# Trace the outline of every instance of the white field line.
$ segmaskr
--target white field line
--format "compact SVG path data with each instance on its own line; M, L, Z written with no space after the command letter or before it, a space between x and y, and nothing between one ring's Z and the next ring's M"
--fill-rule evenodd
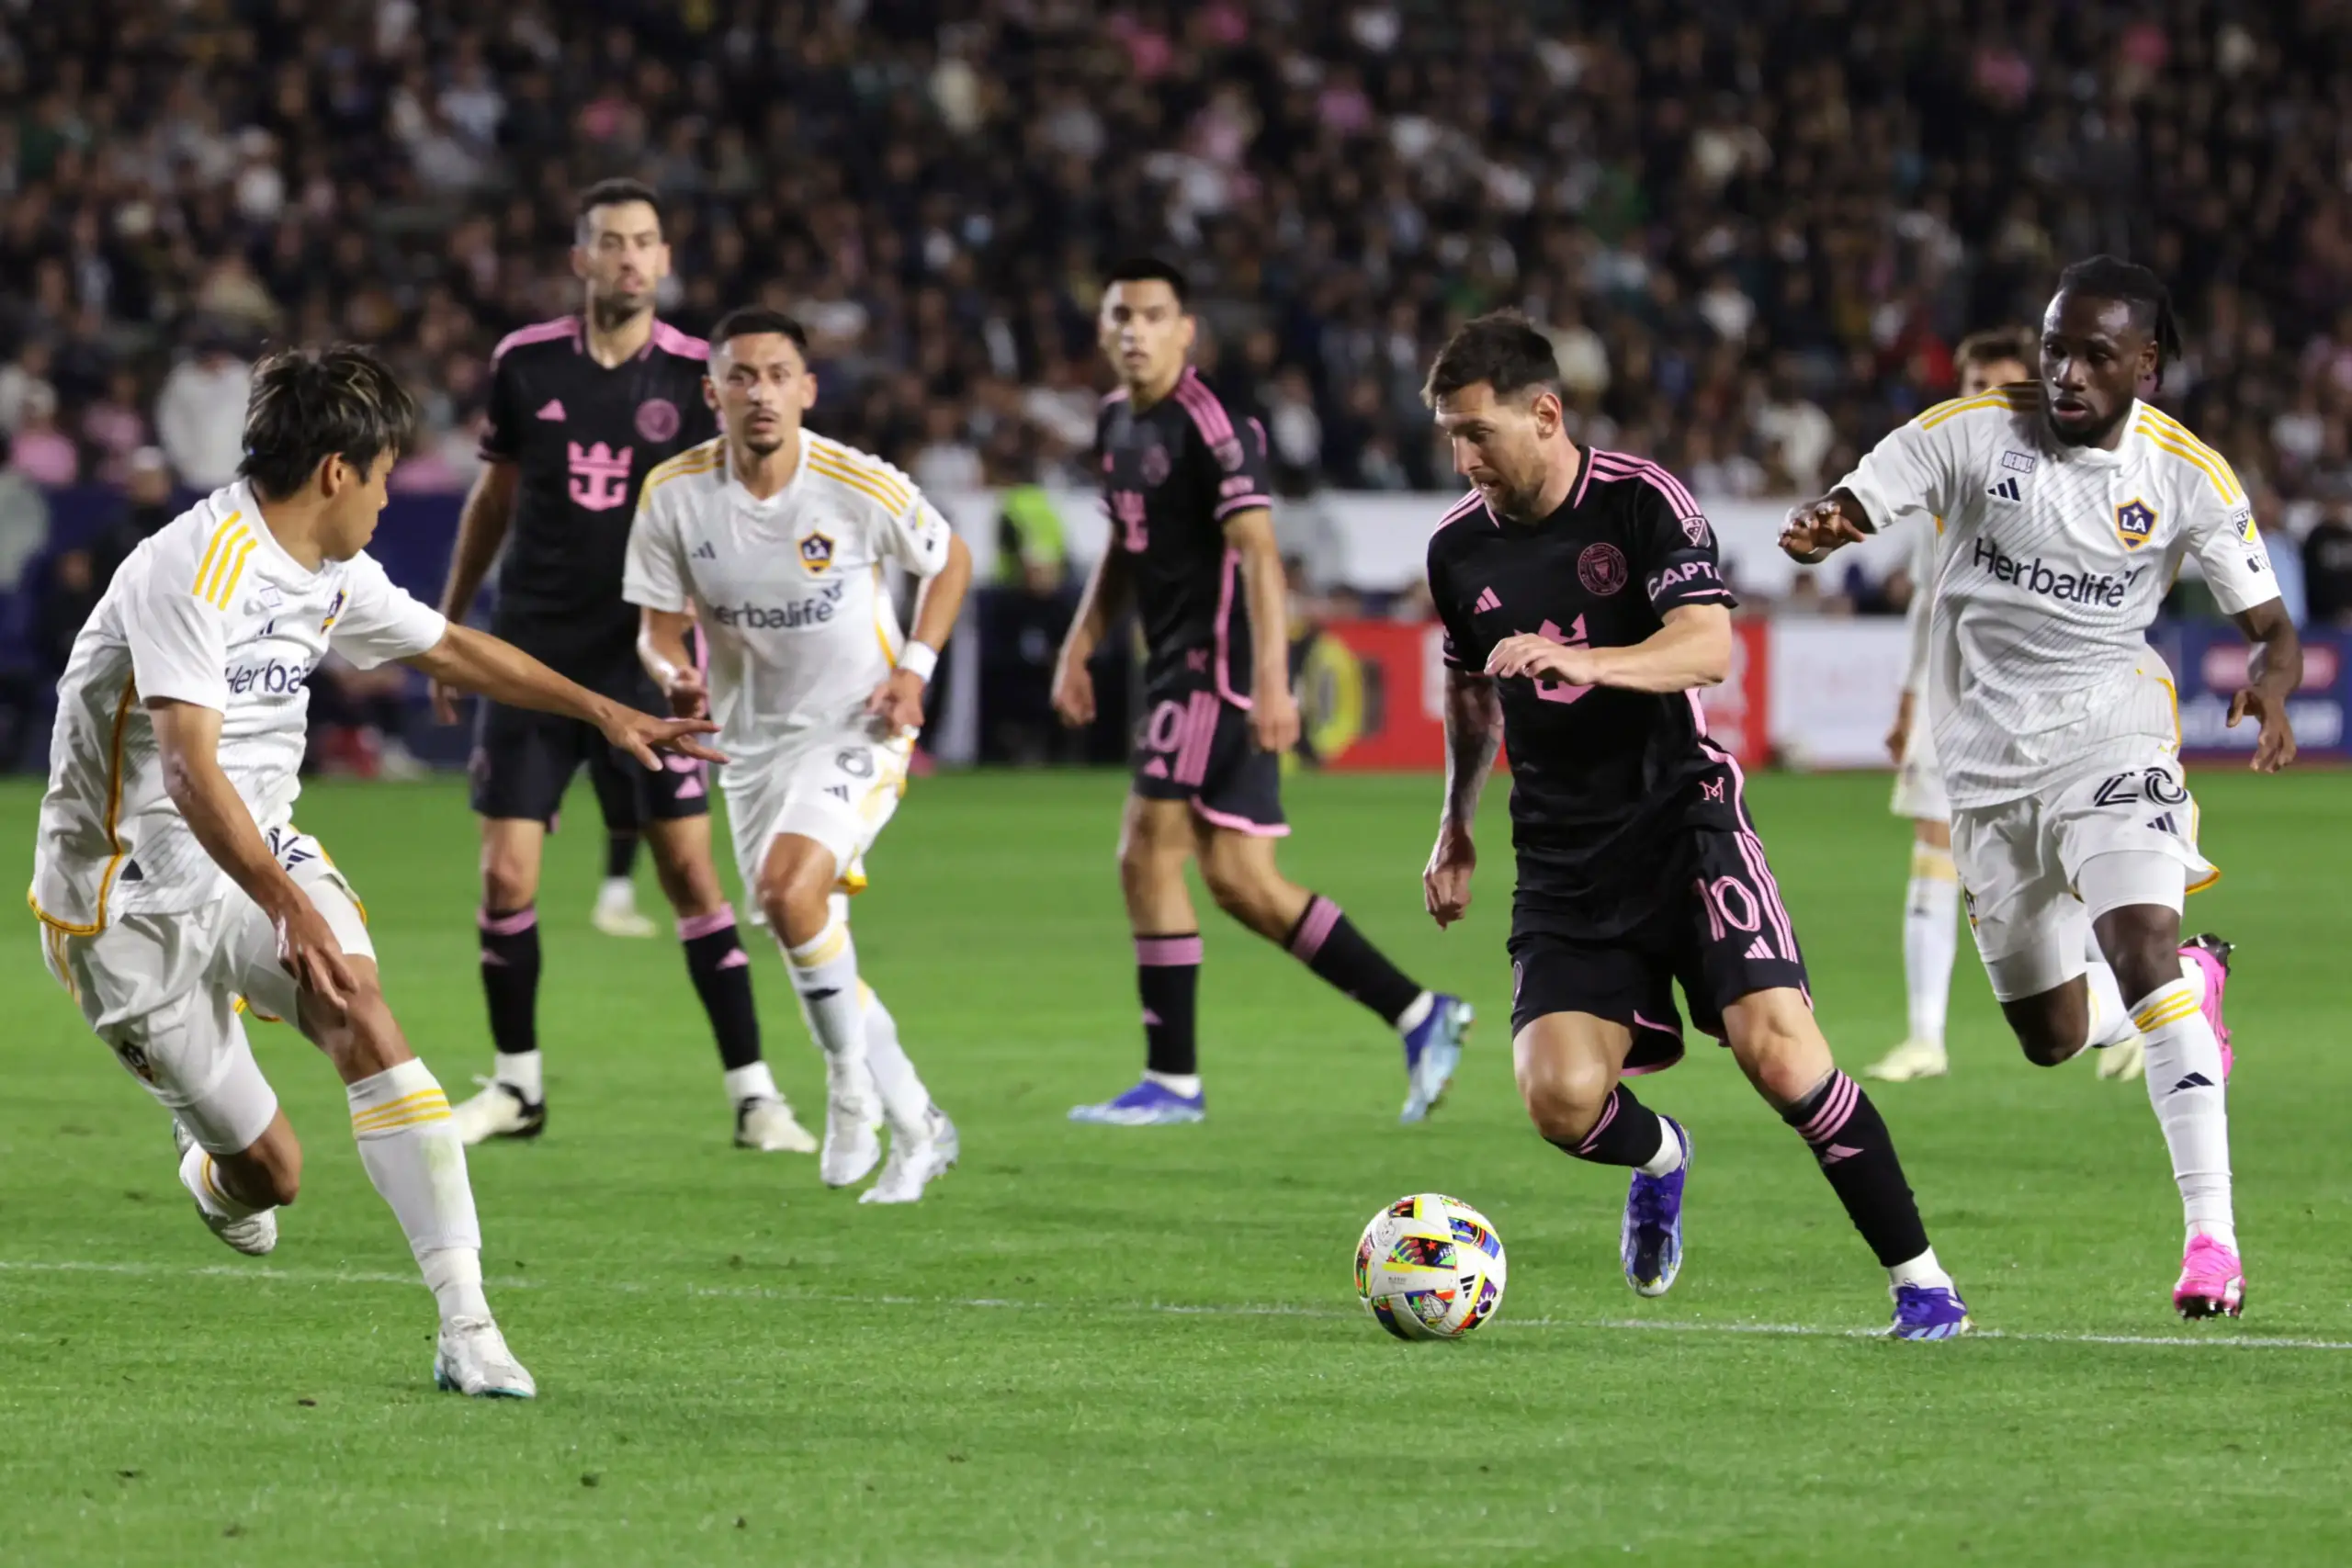
M1208 1317L1291 1317L1329 1320L1355 1320L1356 1312L1276 1304L1196 1304L1153 1303L1049 1303L995 1298L944 1298L896 1294L866 1295L776 1290L764 1287L616 1280L560 1282L508 1276L485 1281L498 1291L585 1290L634 1294L673 1292L691 1298L758 1300L789 1303L922 1307L1078 1314L1091 1312ZM123 1261L0 1259L0 1274L104 1274L138 1277L257 1279L296 1285L421 1287L414 1274L377 1271L290 1269L266 1264L195 1265ZM1875 1327L1756 1322L1704 1322L1606 1318L1503 1317L1495 1325L1510 1331L1623 1332L1856 1339L1882 1337ZM2352 1341L2228 1334L2144 1335L2015 1331L1978 1328L1970 1338L2030 1343L2204 1349L2352 1352Z

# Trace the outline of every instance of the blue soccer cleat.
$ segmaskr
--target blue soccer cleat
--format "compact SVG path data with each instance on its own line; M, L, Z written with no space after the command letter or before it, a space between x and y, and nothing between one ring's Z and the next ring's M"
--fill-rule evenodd
M1205 1095L1184 1096L1148 1077L1115 1098L1103 1103L1073 1107L1068 1118L1076 1122L1125 1126L1180 1124L1203 1122L1205 1115Z
M1473 1007L1454 996L1435 994L1427 1016L1403 1038L1408 1078L1408 1094L1399 1116L1402 1123L1420 1122L1441 1102L1461 1057L1465 1039L1475 1016Z
M1900 1285L1891 1289L1896 1306L1888 1337L1906 1340L1939 1340L1959 1337L1970 1331L1972 1325L1966 1307L1954 1288Z
M1632 1178L1621 1233L1621 1255L1627 1281L1639 1295L1654 1298L1666 1294L1677 1279L1682 1259L1681 1205L1692 1149L1687 1132L1670 1117L1659 1117L1668 1134L1680 1143L1683 1163L1667 1176L1654 1177L1636 1170Z

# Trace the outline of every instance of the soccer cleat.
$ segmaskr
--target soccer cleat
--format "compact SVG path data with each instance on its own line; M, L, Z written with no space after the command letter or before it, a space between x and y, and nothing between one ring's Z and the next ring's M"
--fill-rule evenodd
M1907 1038L1877 1062L1863 1069L1866 1077L1883 1081L1904 1082L1947 1076L1949 1068L1948 1057L1943 1044Z
M1664 1177L1652 1177L1637 1169L1632 1178L1621 1231L1621 1256L1627 1281L1640 1296L1654 1298L1666 1294L1677 1279L1682 1259L1681 1204L1691 1156L1691 1143L1686 1131L1669 1116L1659 1119L1682 1147L1682 1164Z
M788 1103L780 1098L761 1096L745 1100L736 1107L735 1146L763 1152L816 1153L819 1141L797 1122Z
M623 938L650 938L657 934L659 928L654 920L641 913L636 906L634 886L625 881L609 881L602 889L592 911L592 926L605 935Z
M1905 1340L1942 1340L1964 1335L1973 1327L1964 1303L1954 1287L1899 1285L1890 1288L1896 1306L1888 1337Z
M543 1133L547 1118L546 1101L528 1101L518 1089L501 1080L477 1077L474 1081L483 1089L454 1108L451 1114L463 1143L469 1147L492 1138L533 1140Z
M278 1238L278 1227L275 1208L266 1209L241 1219L230 1219L211 1213L199 1203L194 1205L208 1228L232 1250L250 1257L265 1256L273 1251ZM176 1152L183 1159L195 1141L175 1116L172 1124Z
M2102 1080L2131 1082L2144 1078L2144 1042L2139 1034L2135 1034L2116 1044L2095 1051L2097 1077Z
M2222 999L2230 972L2230 962L2235 945L2211 933L2201 933L2187 942L2179 951L2182 958L2202 971L2204 992L2202 1009L2220 1045L2225 1084L2233 1066L2233 1055L2230 1032L2223 1021Z
M1203 1122L1205 1115L1205 1093L1186 1097L1148 1077L1115 1098L1102 1103L1073 1107L1068 1118L1076 1122L1123 1126L1179 1124Z
M825 1131L820 1159L820 1178L828 1187L843 1188L865 1179L882 1159L882 1152L878 1133L883 1122L879 1102L862 1060L845 1068L828 1058L828 1100Z
M953 1122L934 1106L927 1109L923 1129L912 1134L904 1134L893 1127L888 1158L876 1183L859 1197L860 1203L895 1204L919 1201L927 1185L955 1165L960 1154L959 1136Z
M435 1382L438 1389L481 1398L535 1399L536 1382L510 1351L494 1322L485 1318L461 1318L449 1319L441 1325L435 1361Z
M1403 1038L1408 1078L1408 1093L1399 1116L1402 1122L1414 1123L1425 1119L1442 1101L1459 1062L1475 1013L1471 1006L1454 996L1435 994L1427 1016Z
M2235 1317L2241 1315L2245 1289L2242 1263L2236 1251L2206 1235L2192 1236L2185 1250L2182 1271L2173 1292L2173 1303L2181 1318L2193 1320L2222 1315Z

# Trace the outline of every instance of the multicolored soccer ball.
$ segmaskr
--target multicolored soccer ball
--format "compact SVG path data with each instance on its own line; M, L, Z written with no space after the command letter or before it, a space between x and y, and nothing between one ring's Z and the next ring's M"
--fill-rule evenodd
M1458 1200L1432 1192L1405 1197L1377 1212L1364 1231L1355 1256L1355 1284L1359 1294L1376 1321L1392 1335L1408 1340L1458 1338L1492 1318L1500 1304L1507 1273L1504 1247L1495 1227L1481 1213Z

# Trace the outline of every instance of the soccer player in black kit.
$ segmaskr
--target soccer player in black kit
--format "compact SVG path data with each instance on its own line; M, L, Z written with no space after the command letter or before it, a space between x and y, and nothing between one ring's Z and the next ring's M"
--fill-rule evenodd
M1255 420L1237 422L1187 363L1195 329L1182 273L1148 258L1122 264L1111 273L1099 317L1100 344L1122 383L1103 402L1096 445L1113 537L1092 573L1057 666L1052 702L1066 723L1091 724L1096 708L1088 661L1132 597L1148 646L1146 713L1120 842L1120 870L1135 944L1148 1059L1142 1080L1112 1100L1072 1110L1073 1121L1127 1125L1196 1122L1205 1115L1193 1028L1203 945L1182 873L1193 857L1218 907L1376 1013L1400 1035L1408 1079L1403 1121L1425 1118L1451 1079L1473 1014L1459 998L1428 991L1402 974L1355 929L1335 903L1284 880L1275 864L1274 840L1289 831L1280 803L1280 755L1299 737L1299 714L1289 686L1283 571L1272 527L1265 434Z
M1966 1307L1934 1256L1885 1125L1860 1086L1838 1069L1813 1016L1801 952L1745 802L1738 763L1707 735L1696 689L1724 680L1732 656L1731 607L1710 525L1684 488L1654 462L1579 446L1567 435L1553 347L1522 319L1505 312L1469 321L1437 356L1424 392L1473 491L1444 515L1428 547L1428 581L1445 631L1447 770L1442 826L1424 876L1427 908L1442 928L1469 906L1476 805L1499 740L1509 745L1517 882L1512 919L1514 1067L1522 1100L1540 1134L1576 1158L1634 1169L1620 1242L1625 1275L1639 1294L1663 1295L1682 1261L1681 1205L1692 1145L1682 1125L1640 1104L1623 1079L1674 1066L1685 1048L1672 989L1679 982L1697 1028L1724 1041L1756 1089L1807 1143L1850 1217L1890 1275L1896 1337L1942 1339L1967 1330Z
M609 180L589 187L580 200L573 266L585 287L583 313L519 329L494 351L484 469L465 504L442 604L450 619L462 620L503 543L493 630L598 694L652 713L667 707L636 658L638 612L622 598L623 566L639 485L650 468L716 433L703 393L707 345L654 317L655 292L671 269L656 194L634 181ZM481 963L496 1056L493 1078L453 1112L466 1142L538 1135L548 1115L535 1022L540 957L536 903L543 845L574 773L585 763L605 795L631 796L719 1050L740 1146L813 1153L817 1142L794 1118L763 1058L748 962L711 858L707 772L695 763L650 773L577 722L485 702L477 716L471 806L482 820Z

